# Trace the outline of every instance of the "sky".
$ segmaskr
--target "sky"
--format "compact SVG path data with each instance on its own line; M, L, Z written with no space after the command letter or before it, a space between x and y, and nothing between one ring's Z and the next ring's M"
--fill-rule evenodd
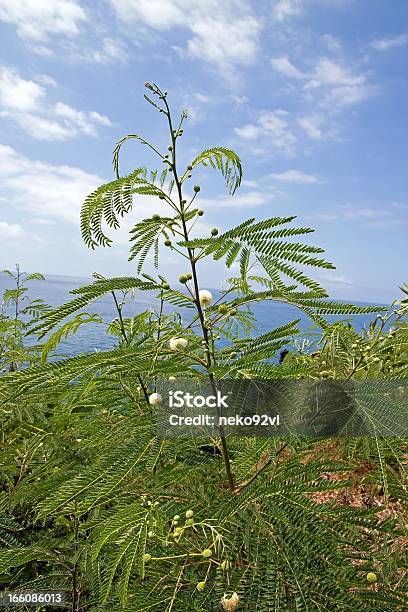
M0 268L11 268L17 261L26 271L85 277L96 271L107 276L135 274L135 263L128 263L128 231L137 221L161 210L159 202L140 196L118 232L110 232L114 246L90 251L82 242L79 225L80 209L86 195L102 183L113 179L112 152L116 140L128 133L138 133L164 148L168 145L165 121L143 98L145 81L156 82L167 94L174 112L189 111L181 144L180 162L187 164L202 150L217 145L233 148L242 158L244 173L242 185L233 197L227 195L221 176L206 167L193 178L202 186L199 204L205 212L196 231L206 237L213 226L225 230L248 218L297 215L296 224L317 229L309 241L326 249L327 258L337 269L312 274L338 299L388 302L400 296L399 286L407 281L408 190L407 153L408 115L408 4L406 0L97 0L0 0ZM123 171L146 165L154 169L158 162L133 140L123 148ZM232 273L207 264L200 271L203 284L214 288ZM162 271L172 282L183 270L183 264L166 250L162 258Z

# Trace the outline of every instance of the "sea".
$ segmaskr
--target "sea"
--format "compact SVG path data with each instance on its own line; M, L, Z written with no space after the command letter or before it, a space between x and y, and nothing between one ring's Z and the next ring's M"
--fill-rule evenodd
M265 333L274 328L290 322L296 319L300 319L298 326L301 332L297 340L300 346L304 340L309 348L321 336L321 332L308 317L295 307L278 302L267 301L250 306L256 320L256 327L252 333L258 335ZM56 307L78 296L69 293L74 289L92 282L92 279L66 276L47 275L45 280L38 280L30 281L27 285L29 289L24 296L30 300L41 298L52 307ZM105 327L99 324L88 324L80 327L77 333L62 341L54 357L66 358L86 352L101 351L111 349L118 339L106 334ZM135 298L127 301L123 311L123 317L130 317L147 310L154 311L157 307L156 292L136 292ZM104 321L109 322L116 318L116 312L111 294L109 294L90 304L83 311L100 315ZM335 316L327 317L328 321L348 320L358 332L369 325L375 314L370 314L339 317ZM5 290L14 288L12 279L0 271L0 304ZM174 306L167 305L167 313L174 312ZM218 292L215 288L212 292L216 299ZM369 303L355 302L359 305L370 305ZM182 315L188 318L185 311Z

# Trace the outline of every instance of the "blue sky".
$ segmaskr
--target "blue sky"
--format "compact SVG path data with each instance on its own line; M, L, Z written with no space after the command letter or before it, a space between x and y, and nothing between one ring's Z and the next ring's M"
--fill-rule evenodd
M407 281L408 175L406 168L408 123L407 104L408 6L406 0L206 0L0 0L1 57L0 62L0 268L11 267L17 260L25 270L84 277L95 271L108 275L129 274L127 231L140 218L161 210L150 198L139 199L111 248L89 251L82 243L79 228L79 212L84 197L100 183L112 179L111 153L116 139L134 131L167 145L164 121L143 101L144 81L154 81L169 92L169 101L175 109L190 111L183 140L182 160L186 163L202 149L217 145L233 147L243 160L245 181L233 199L225 193L221 178L207 170L199 176L204 214L199 230L204 236L213 225L225 229L250 216L298 215L299 225L315 227L313 242L324 247L337 270L314 274L336 298L387 301L399 296L398 286ZM124 168L129 169L154 162L142 147L130 142L124 151ZM209 266L201 271L204 285L217 286L226 272ZM162 261L165 273L173 280L180 274L180 263L166 252Z

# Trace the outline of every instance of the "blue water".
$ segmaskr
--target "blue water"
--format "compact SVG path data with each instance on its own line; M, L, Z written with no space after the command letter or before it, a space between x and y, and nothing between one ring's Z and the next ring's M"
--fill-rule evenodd
M299 326L303 336L311 339L319 337L319 332L312 324L309 318L294 307L281 303L268 301L261 303L254 304L251 309L257 320L256 334L261 334L281 325L300 318ZM44 281L33 281L28 283L29 291L27 295L32 299L40 298L53 307L58 306L78 296L70 294L72 290L93 281L88 278L76 278L72 277L48 275ZM96 324L83 325L76 334L63 341L58 348L58 355L65 356L72 356L85 352L110 349L118 340L106 334L104 326ZM154 310L157 305L154 292L137 292L136 299L127 301L123 311L124 317L128 317L147 310ZM116 318L116 312L111 295L107 295L92 303L86 308L86 312L99 314L107 323ZM374 314L343 317L352 322L356 330L360 330L374 318ZM6 288L13 288L12 279L0 272L0 298ZM168 305L167 312L174 311L174 307ZM331 317L331 320L337 320L341 317Z

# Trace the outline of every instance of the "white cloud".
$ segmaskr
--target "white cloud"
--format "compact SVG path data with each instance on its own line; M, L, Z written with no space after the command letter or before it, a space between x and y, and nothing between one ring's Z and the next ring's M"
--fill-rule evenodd
M10 224L6 222L0 222L0 238L5 241L6 240L14 240L23 237L25 232L20 224Z
M384 207L379 208L371 206L353 204L349 203L337 207L331 212L316 213L311 215L305 215L305 218L310 219L314 219L324 221L361 221L365 224L374 222L380 219L388 218L392 214L391 211Z
M107 181L98 175L87 172L78 167L63 164L58 165L31 159L9 146L0 144L0 192L2 196L0 200L0 207L13 207L29 214L29 222L38 225L55 225L60 226L61 222L79 225L81 207L86 197L99 186ZM168 214L168 207L160 201L156 201L152 211L152 200L148 197L139 196L134 208L137 218L152 216L153 211L162 214ZM131 215L124 218L118 231L108 230L118 244L129 245L129 230L135 225ZM78 239L80 240L78 228Z
M128 58L126 47L123 41L109 37L103 38L101 47L96 49L77 45L79 44L72 45L72 52L71 56L74 61L83 61L100 64L107 64L117 62L125 63Z
M323 103L332 107L333 105L339 107L355 104L368 98L377 92L377 87L369 82L365 74L356 74L340 64L326 58L321 58L315 68L309 81L305 84L304 89L308 91L318 90L318 96L323 90Z
M43 41L51 34L73 36L78 34L81 23L87 20L87 16L83 8L74 0L0 0L0 21L15 25L19 36L34 41Z
M400 35L388 37L376 40L371 43L371 47L379 51L386 51L390 49L403 46L408 44L408 32Z
M206 208L249 208L262 206L275 197L269 193L268 194L254 190L253 191L243 192L237 194L233 196L221 196L213 198L200 198L200 205Z
M262 139L267 141L269 147L282 151L290 155L293 153L297 139L291 128L287 119L289 115L287 111L280 109L272 111L267 111L261 112L256 124L247 124L241 127L235 127L234 132L241 138L245 140L251 140Z
M209 0L205 2L198 0L190 0L186 6L185 0L139 0L135 2L131 0L110 0L120 19L126 23L135 22L159 31L168 31L174 28L182 28L189 31L189 37L186 45L187 53L191 56L205 61L224 71L224 78L233 78L235 68L240 65L247 65L253 62L257 56L258 46L258 38L261 28L261 21L250 9L248 3L241 0Z
M272 67L278 72L290 78L301 79L305 78L305 75L292 64L286 55L280 57L272 58L271 63Z
M273 8L273 16L277 21L281 22L291 17L298 16L302 13L302 4L301 0L277 0Z
M325 121L324 116L315 114L313 115L300 117L297 119L298 123L304 130L309 137L314 140L321 140L324 136L324 132L322 128Z
M350 105L363 101L377 92L377 87L369 82L366 74L357 74L339 63L324 57L320 59L311 71L300 71L286 56L271 59L272 68L289 79L301 80L305 81L302 87L307 99L322 106L328 106L332 109Z
M13 120L23 129L25 133L36 139L50 141L66 140L82 134L95 137L97 133L96 125L112 126L110 120L105 116L95 111L87 112L81 111L61 102L52 104L47 101L47 91L41 83L54 87L57 85L51 76L44 79L44 75L37 76L35 81L23 79L15 70L5 67L0 67L0 116Z
M30 111L36 108L41 103L45 96L45 89L40 85L34 81L21 79L17 72L9 68L4 67L0 67L0 106L7 109L12 109L16 111Z
M275 179L280 181L307 184L318 184L324 182L319 176L305 173L301 171L295 169L291 169L281 173L272 173L271 176Z
M65 165L55 165L40 161L34 161L17 152L11 147L4 145L0 145L0 188L4 197L2 205L9 204L22 209L27 210L43 219L57 219L78 224L80 209L85 197L104 181L101 177L88 173L77 167Z

